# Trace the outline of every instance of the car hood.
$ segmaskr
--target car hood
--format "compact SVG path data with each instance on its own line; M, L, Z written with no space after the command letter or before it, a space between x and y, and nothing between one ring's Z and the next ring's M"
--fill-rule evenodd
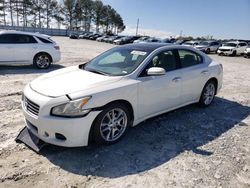
M223 46L218 49L226 49L229 50L237 48L235 47L227 46Z
M44 75L34 80L30 83L30 87L35 91L43 95L49 96L52 97L57 97L89 89L94 88L112 83L120 80L122 78L120 77L114 77L102 75L90 72L81 69L80 70L78 66L73 66L75 67L71 67L58 70Z

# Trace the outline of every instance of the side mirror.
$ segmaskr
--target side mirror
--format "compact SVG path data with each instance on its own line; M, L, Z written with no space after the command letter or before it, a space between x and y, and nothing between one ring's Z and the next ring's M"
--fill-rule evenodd
M152 76L156 76L165 75L166 73L165 69L164 69L160 67L152 67L148 69L147 74L147 75Z

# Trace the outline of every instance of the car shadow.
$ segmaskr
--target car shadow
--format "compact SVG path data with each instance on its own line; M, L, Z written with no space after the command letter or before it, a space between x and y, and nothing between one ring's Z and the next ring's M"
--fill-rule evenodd
M62 68L66 67L65 66L58 64L51 64L51 66L47 69L38 69L36 68L32 65L0 65L0 75L17 74L31 74L42 73L46 73Z
M235 126L249 126L241 121L250 115L250 107L225 99L216 97L213 104L207 108L200 108L195 105L192 105L152 118L129 130L127 135L119 142L110 146L100 146L92 145L88 147L78 148L66 148L49 145L42 149L41 154L54 164L67 171L75 174L87 176L88 175L113 178L121 177L131 174L135 174L146 171L161 165L167 162L171 159L186 151L191 151L197 154L205 156L213 155L213 150L206 151L201 147L212 141Z

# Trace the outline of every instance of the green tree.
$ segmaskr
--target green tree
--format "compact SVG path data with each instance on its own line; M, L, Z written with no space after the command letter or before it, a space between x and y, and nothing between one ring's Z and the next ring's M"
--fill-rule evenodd
M72 29L73 27L74 14L76 1L74 0L66 0L62 1L64 2L64 9L63 9L64 11L63 12L65 16L65 19L67 23L66 23L69 29Z
M2 21L0 20L0 23L3 22L5 26L6 24L6 14L7 16L6 11L6 4L5 0L0 0L0 19L1 17L4 19Z

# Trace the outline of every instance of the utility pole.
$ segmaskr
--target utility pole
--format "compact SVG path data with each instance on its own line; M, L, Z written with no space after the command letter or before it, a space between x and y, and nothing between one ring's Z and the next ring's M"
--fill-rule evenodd
M180 38L182 38L183 30L181 30L180 33Z
M139 19L138 17L137 22L136 33L136 37L138 35L139 23Z

